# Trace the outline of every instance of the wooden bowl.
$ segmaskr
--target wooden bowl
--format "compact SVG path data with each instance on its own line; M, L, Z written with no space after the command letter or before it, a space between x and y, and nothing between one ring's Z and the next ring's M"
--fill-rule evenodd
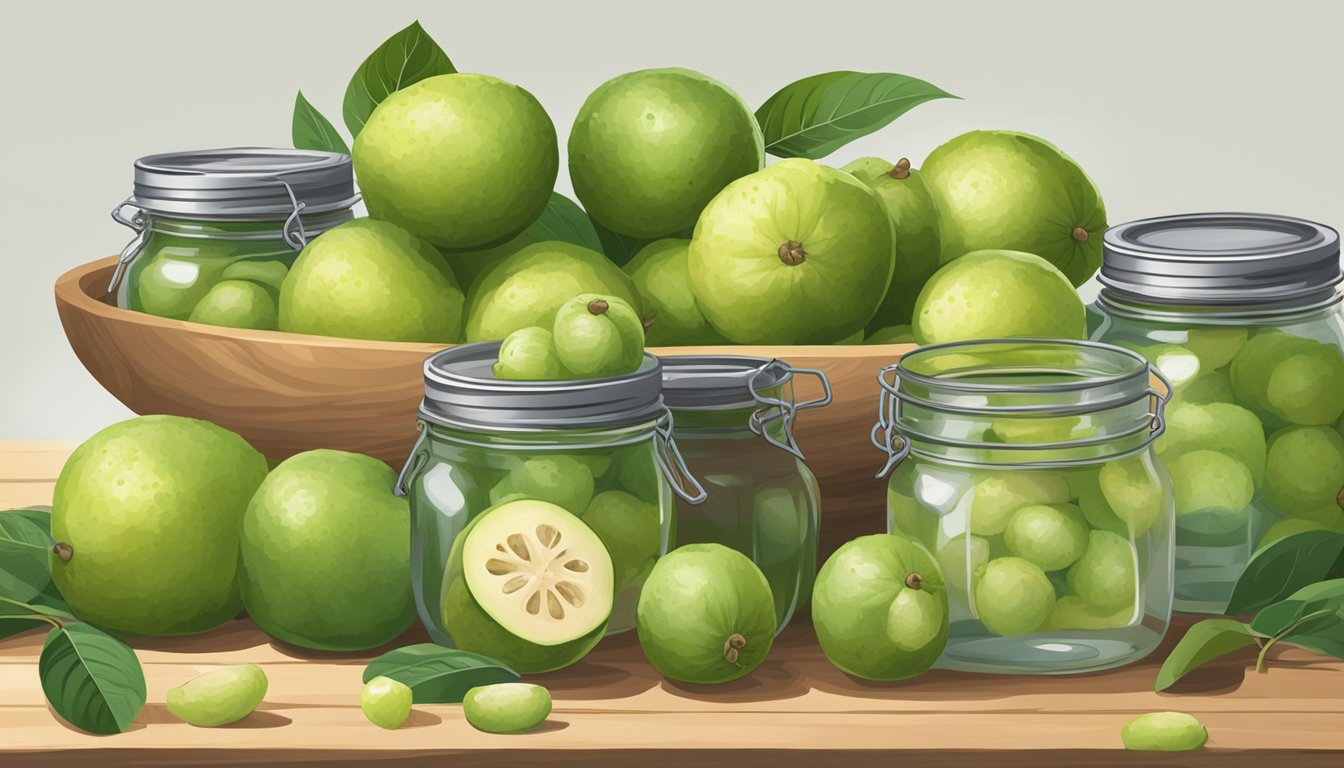
M106 290L116 259L108 258L75 268L59 278L54 289L58 313L72 349L94 378L130 409L138 414L163 413L206 419L238 433L273 460L322 446L373 455L399 469L415 438L415 414L423 393L422 362L443 345L368 341L218 327L162 318L112 306ZM895 361L913 345L870 346L758 346L652 348L655 354L740 354L782 359L796 367L821 369L829 376L835 398L831 406L799 415L797 439L819 481L822 497L822 557L852 537L885 530L885 481L874 478L884 459L868 440L877 411L877 370ZM798 398L815 397L819 392L809 377L800 377Z

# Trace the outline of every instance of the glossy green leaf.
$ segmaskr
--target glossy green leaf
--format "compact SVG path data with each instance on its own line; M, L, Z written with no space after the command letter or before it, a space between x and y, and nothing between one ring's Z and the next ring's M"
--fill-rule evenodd
M371 662L365 669L362 681L367 682L378 676L385 676L402 683L412 689L414 703L460 703L467 691L476 686L519 681L519 674L504 664L479 654L443 647L430 643L409 646L389 651Z
M392 93L428 77L457 72L444 50L424 31L417 20L384 42L362 63L347 86L343 104L343 119L353 138L357 137L376 106Z
M34 520L24 510L0 512L0 595L15 600L25 602L42 593L51 582L49 561L52 542L49 532L49 520L45 529L40 519Z
M1246 624L1230 619L1206 619L1191 626L1166 659L1157 676L1154 687L1156 691L1165 690L1189 673L1205 663L1243 648L1257 644L1257 638Z
M602 253L603 245L591 220L580 206L562 194L553 192L547 206L538 219L527 230L527 234L539 241L546 240L554 240L575 244Z
M1296 643L1298 634L1320 636L1334 636L1344 642L1344 579L1332 579L1303 587L1285 599L1261 609L1253 618L1250 625L1255 632L1271 637L1282 636L1287 642Z
M0 601L0 639L23 633L35 629L44 627L49 628L53 625L49 622L32 614L42 612L32 607Z
M71 623L49 632L39 659L38 670L42 688L51 707L71 725L91 733L108 734L126 731L146 702L146 688L142 668L133 650L123 642L87 624Z
M846 144L881 129L912 108L930 100L956 97L925 81L899 74L838 71L808 77L786 86L768 99L755 113L764 135L766 152L779 157L823 158Z
M1253 612L1278 601L1311 584L1343 575L1340 570L1344 563L1344 534L1327 531L1306 531L1282 538L1255 553L1235 585L1225 615L1239 615Z
M305 98L300 90L296 96L292 121L292 140L294 148L332 152L349 155L349 147L331 122Z

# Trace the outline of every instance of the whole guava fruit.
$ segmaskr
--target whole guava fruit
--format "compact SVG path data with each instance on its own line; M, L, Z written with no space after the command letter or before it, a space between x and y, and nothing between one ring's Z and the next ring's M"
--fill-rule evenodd
M663 547L663 532L661 515L657 505L643 501L629 493L618 490L608 490L596 495L582 513L582 519L602 541L610 554L618 587L638 576L645 562L657 558Z
M220 273L220 280L244 280L263 285L270 290L274 298L278 298L283 282L288 273L289 265L283 261L271 259L241 259L229 264Z
M183 684L168 690L166 696L166 705L171 713L186 722L199 727L217 727L239 721L254 712L264 698L269 682L263 670L255 664L249 663L218 668L202 674Z
M911 344L916 343L911 325L892 325L884 328L880 328L867 335L863 341L864 344L872 345L883 344Z
M825 344L849 337L867 326L886 294L894 266L893 223L877 193L847 173L800 158L788 158L731 183L709 202L696 226L689 251L691 283L700 306L715 329L731 341L742 344Z
M1093 182L1073 160L1042 138L1010 131L973 131L954 138L932 151L920 169L939 209L941 245L945 262L977 250L998 249L1022 251L1039 255L1059 269L1074 286L1084 284L1102 264L1102 235L1107 225L1104 204Z
M601 378L626 374L638 369L644 358L644 330L640 317L628 303L614 296L597 294L581 294L563 304L557 311L552 330L553 344L561 365L576 378Z
M362 218L344 223L318 236L300 253L281 288L279 307L280 331L369 340L449 343L461 339L463 294L441 254L429 244L388 222Z
M888 293L866 328L870 334L889 326L911 323L916 300L923 286L943 262L939 234L939 213L920 172L910 167L909 159L902 158L894 164L877 157L866 157L852 161L842 168L875 190L883 202L894 224L895 265Z
M353 149L353 165L365 203L372 217L394 223L438 246L457 249L486 247L513 237L536 220L548 203L558 172L558 148L555 128L542 106L531 93L515 85L486 75L457 73L426 78L389 95L375 109L356 138Z
M496 363L492 367L492 373L497 379L516 380L556 380L572 378L561 364L553 343L551 331L545 328L533 326L512 331L500 345Z
M644 300L647 326L646 343L651 346L701 345L719 345L729 343L707 320L692 288L688 265L690 239L667 238L652 242L640 250L623 268L632 278Z
M828 660L844 672L871 680L898 680L916 676L930 668L944 649L948 633L948 597L942 573L926 549L898 534L877 534L859 537L841 546L829 557L817 575L812 598L812 617L820 645Z
M258 626L270 636L295 645L322 650L351 651L376 647L398 636L415 616L410 583L410 515L407 500L392 494L397 473L375 458L342 451L319 449L295 455L278 465L259 487L244 516L238 558L243 603Z
M596 88L579 110L567 145L573 189L592 219L618 233L639 238L656 238L693 226L704 207L727 183L760 169L764 161L763 137L753 114L741 97L722 83L697 72L682 68L640 70L618 76Z
M993 338L1043 338L1084 339L1086 335L1086 320L1083 302L1074 288L1060 271L1039 256L1030 253L1001 250L983 250L967 254L940 268L926 283L916 302L913 329L916 340L922 344Z
M557 310L567 301L581 294L594 293L614 296L626 302L640 315L644 306L632 279L601 254L584 247L561 241L544 241L523 248L480 275L473 285L466 312L466 341L501 340L517 329L530 326L552 328Z
M77 617L110 630L139 635L175 635L206 631L235 616L242 606L237 583L239 530L248 502L267 474L266 459L236 434L202 420L154 414L118 423L101 430L78 447L66 462L55 485L51 522L54 552L50 562L52 580Z
M270 290L260 284L245 280L223 280L210 289L192 311L188 319L191 322L226 327L262 330L275 330L278 324L276 301Z
M978 617L987 629L1003 637L1033 633L1042 626L1054 608L1056 597L1053 585L1042 569L1031 561L1014 556L992 558L975 575L974 587L975 607Z
M461 250L439 248L441 254L465 292L469 294L477 279L496 265L526 247L541 241L529 229L503 243L485 248Z

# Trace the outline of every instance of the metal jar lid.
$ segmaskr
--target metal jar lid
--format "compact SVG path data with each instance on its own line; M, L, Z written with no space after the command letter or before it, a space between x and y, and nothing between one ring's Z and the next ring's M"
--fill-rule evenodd
M1144 219L1109 227L1103 238L1103 263L1098 277L1104 292L1138 303L1198 306L1263 305L1298 305L1329 297L1341 280L1339 235L1333 228L1309 221L1276 215L1237 213L1202 213Z
M482 342L455 346L430 356L424 364L425 395L420 410L423 420L451 428L508 432L617 428L659 421L667 412L662 395L662 368L658 358L646 353L640 367L630 374L600 379L553 381L500 380L491 371L498 357L500 342Z
M133 195L124 203L152 214L205 219L285 219L299 206L306 215L345 209L357 202L350 156L339 153L294 149L243 147L166 153L142 157L135 162Z

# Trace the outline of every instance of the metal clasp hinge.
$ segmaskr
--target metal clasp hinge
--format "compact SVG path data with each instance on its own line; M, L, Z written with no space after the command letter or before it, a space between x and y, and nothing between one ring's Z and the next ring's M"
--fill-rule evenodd
M764 406L752 412L749 422L751 431L765 439L768 444L786 451L800 460L805 460L793 433L793 424L799 411L822 407L832 403L833 395L828 378L823 371L816 369L795 368L780 360L776 359L756 370L748 380L748 387L754 400ZM757 388L757 378L768 372L781 372L790 376L788 400L765 396ZM813 375L818 379L823 392L821 397L799 403L794 400L792 376ZM784 442L779 441L769 430L770 425L783 420Z

